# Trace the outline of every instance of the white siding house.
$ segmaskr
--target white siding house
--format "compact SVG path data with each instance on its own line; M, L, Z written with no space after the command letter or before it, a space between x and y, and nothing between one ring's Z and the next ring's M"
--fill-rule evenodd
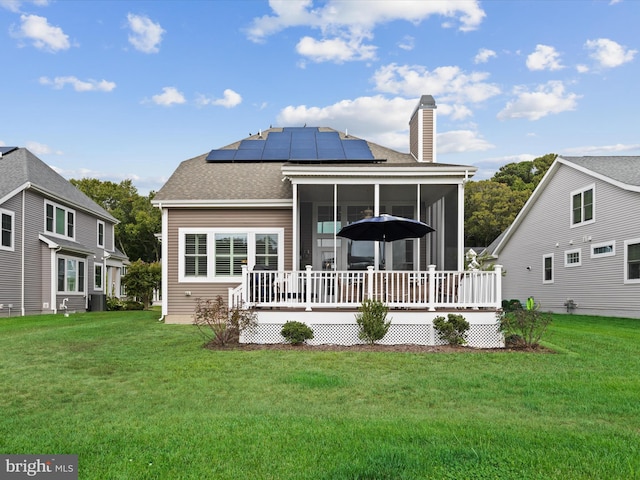
M489 250L506 271L502 287L503 298L524 300L532 296L542 309L546 311L640 318L640 157L609 156L605 157L558 157L512 224Z

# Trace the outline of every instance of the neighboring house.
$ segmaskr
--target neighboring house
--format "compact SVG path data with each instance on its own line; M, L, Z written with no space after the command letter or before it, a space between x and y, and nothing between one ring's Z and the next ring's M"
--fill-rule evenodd
M2 146L0 150L0 208L1 226L0 249L0 316L26 315L104 309L105 297L120 291L121 270L128 258L114 247L114 225L118 222L115 218L26 149L22 148Z
M543 310L607 316L640 317L640 157L608 156L563 157L559 155L510 227L489 247L489 251L505 269L506 273L502 286L503 298L524 300L532 296Z
M467 308L478 324L489 325L491 342L497 343L494 312L502 300L497 298L499 275L485 271L472 278L464 270L463 232L464 184L475 172L477 167L437 163L435 139L436 107L433 97L425 94L410 117L410 153L403 153L324 127L271 128L224 147L182 162L151 202L162 210L162 253L163 271L162 316L167 323L192 323L196 298L213 299L220 294L230 305L257 306L260 325L258 333L245 341L265 342L280 341L279 330L286 320L301 320L313 326L317 343L356 343L354 311L365 298L379 298L393 308L393 327L385 341L399 343L434 343L431 321L439 309ZM352 242L336 235L342 226L365 217L385 213L424 221L436 229L421 240L404 240L379 245L373 242Z

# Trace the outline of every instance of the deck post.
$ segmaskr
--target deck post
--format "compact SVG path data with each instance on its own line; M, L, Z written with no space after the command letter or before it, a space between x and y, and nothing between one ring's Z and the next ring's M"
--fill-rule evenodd
M246 265L242 265L241 268L242 282L242 286L240 302L243 308L248 301L249 283L248 266Z
M496 288L495 297L495 308L502 308L502 273L503 265L495 264L494 271L496 276L495 283Z
M375 298L374 297L374 286L373 282L374 278L374 267L372 266L368 266L366 275L367 275L366 281L367 289L367 297L365 298L371 299ZM363 299L360 300L364 300L364 297Z
M306 306L305 311L312 311L311 303L312 293L312 265L305 265L305 285L306 285L304 290L305 294L305 300Z
M429 311L436 311L434 304L435 300L435 273L436 265L428 265L428 297L427 302Z

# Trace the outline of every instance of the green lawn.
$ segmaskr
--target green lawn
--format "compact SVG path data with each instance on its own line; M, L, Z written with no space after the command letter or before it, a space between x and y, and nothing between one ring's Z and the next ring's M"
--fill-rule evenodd
M507 353L441 354L269 351L211 351L201 348L202 339L193 327L158 323L158 312L109 312L83 314L0 319L0 453L43 454L78 454L81 479L496 479L640 479L640 320L556 315L545 342L556 354Z

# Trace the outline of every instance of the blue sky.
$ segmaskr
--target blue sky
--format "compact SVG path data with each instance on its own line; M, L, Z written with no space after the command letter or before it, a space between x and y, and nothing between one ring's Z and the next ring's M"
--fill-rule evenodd
M88 177L118 182L129 177L142 195L160 188L181 161L237 141L270 126L328 126L404 152L408 151L408 119L422 94L432 94L437 104L438 162L478 166L475 179L488 178L502 165L551 153L570 155L640 155L637 121L640 96L638 87L640 38L637 33L640 5L636 0L592 1L480 1L324 0L144 1L0 0L0 49L3 71L0 81L0 145L26 147L68 179Z

